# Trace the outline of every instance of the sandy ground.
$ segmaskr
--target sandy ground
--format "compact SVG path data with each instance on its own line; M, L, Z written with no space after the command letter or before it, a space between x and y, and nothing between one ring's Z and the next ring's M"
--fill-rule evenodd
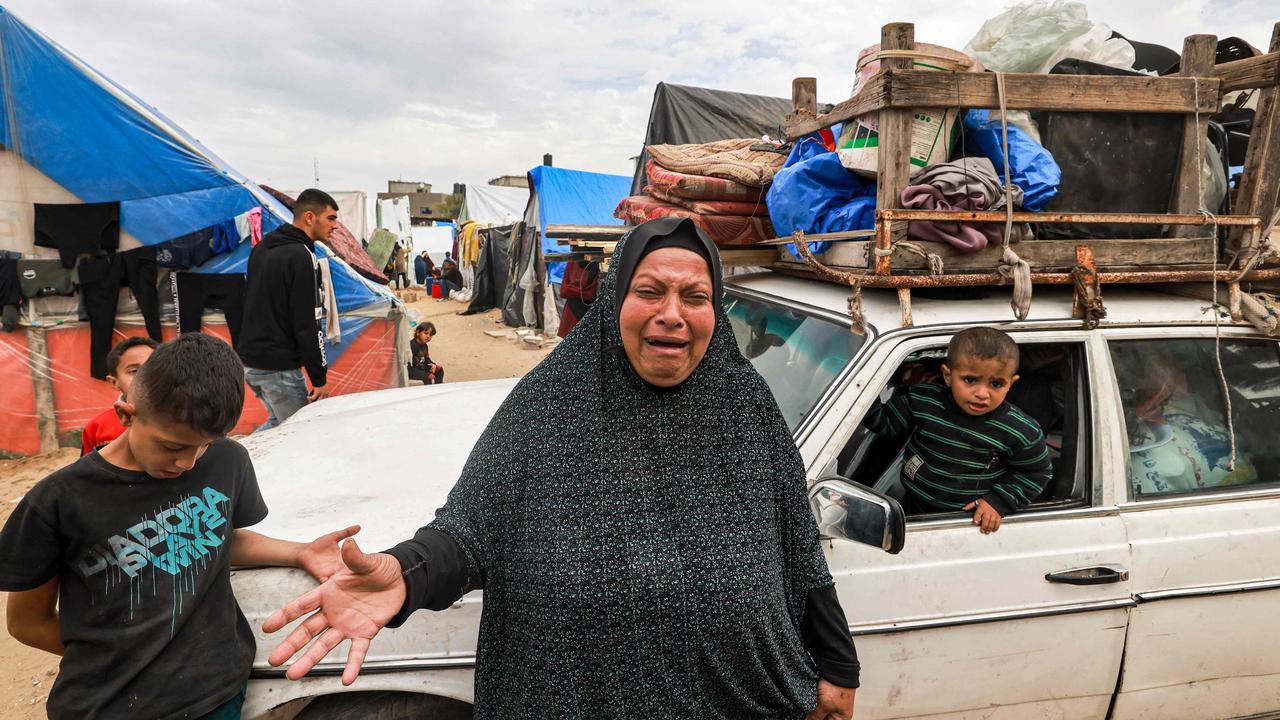
M432 359L445 366L447 382L515 377L525 374L550 352L551 347L524 349L529 344L515 338L515 331L500 323L499 311L465 317L456 314L467 306L463 303L427 299L408 304L418 320L429 320L436 325L438 334L431 344ZM34 720L45 718L44 702L56 676L58 657L18 644L6 632L0 633L0 717L9 720ZM46 455L16 460L0 460L0 524L6 520L21 497L45 475L76 460L80 454L76 450L66 448ZM507 331L509 337L491 338L484 331ZM4 593L0 593L0 612L8 611Z

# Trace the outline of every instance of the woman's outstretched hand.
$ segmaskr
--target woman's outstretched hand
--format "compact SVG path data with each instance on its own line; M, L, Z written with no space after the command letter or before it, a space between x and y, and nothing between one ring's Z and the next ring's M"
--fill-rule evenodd
M273 666L281 666L310 643L305 653L289 667L286 676L293 681L303 677L335 647L344 640L352 641L342 678L343 685L350 685L357 678L373 637L402 609L407 593L399 562L392 556L384 553L364 554L353 539L348 539L341 547L342 568L321 585L297 598L270 616L263 624L264 633L276 632L294 620L312 612L270 655L268 661Z

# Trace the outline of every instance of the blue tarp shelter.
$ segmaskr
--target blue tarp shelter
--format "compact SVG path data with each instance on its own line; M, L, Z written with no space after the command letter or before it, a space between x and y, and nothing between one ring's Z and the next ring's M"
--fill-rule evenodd
M139 245L155 245L221 222L261 205L264 233L292 218L288 210L160 112L0 6L0 156L0 210L15 219L0 229L0 249L31 253L34 236L31 205L36 202L120 202L121 251ZM391 298L384 289L365 281L324 247L317 247L318 256L334 258L331 267L341 313ZM235 251L218 256L192 271L206 273L244 273L250 248L244 243Z
M568 246L561 246L545 237L545 226L550 225L568 224L585 225L623 225L622 221L612 216L617 206L630 193L631 177L565 169L548 166L538 166L529 171L530 199L525 221L529 225L536 225L543 254L569 251ZM564 262L547 263L547 280L556 285L563 279Z

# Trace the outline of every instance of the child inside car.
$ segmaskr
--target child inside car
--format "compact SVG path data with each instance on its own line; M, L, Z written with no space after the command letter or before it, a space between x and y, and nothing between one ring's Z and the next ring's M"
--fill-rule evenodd
M865 425L878 436L909 436L900 478L906 493L902 503L907 514L956 511L973 512L973 521L985 534L997 531L1004 516L1026 507L1045 489L1052 477L1051 459L1039 423L1004 398L1018 378L1019 348L1007 334L991 328L979 327L965 330L952 337L941 371L943 383L921 382L908 386L904 392L872 410Z

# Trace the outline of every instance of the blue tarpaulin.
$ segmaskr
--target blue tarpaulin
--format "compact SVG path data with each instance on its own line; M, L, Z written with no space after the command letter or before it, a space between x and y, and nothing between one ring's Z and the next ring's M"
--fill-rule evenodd
M623 225L622 221L613 217L613 213L619 203L630 194L631 177L564 169L542 165L531 169L528 174L538 205L538 229L540 234L543 254L570 251L569 247L560 245L545 236L545 226L566 224L581 225ZM547 263L548 282L558 284L562 281L565 262Z
M263 209L262 228L265 233L292 218L289 211L163 115L0 6L0 57L4 70L0 92L0 144L84 202L120 202L121 230L145 245L155 245L222 222L260 205ZM342 312L390 297L358 276L344 263L334 262L332 272ZM195 272L243 273L247 265L248 245L212 259ZM324 249L316 250L320 256L333 256Z

